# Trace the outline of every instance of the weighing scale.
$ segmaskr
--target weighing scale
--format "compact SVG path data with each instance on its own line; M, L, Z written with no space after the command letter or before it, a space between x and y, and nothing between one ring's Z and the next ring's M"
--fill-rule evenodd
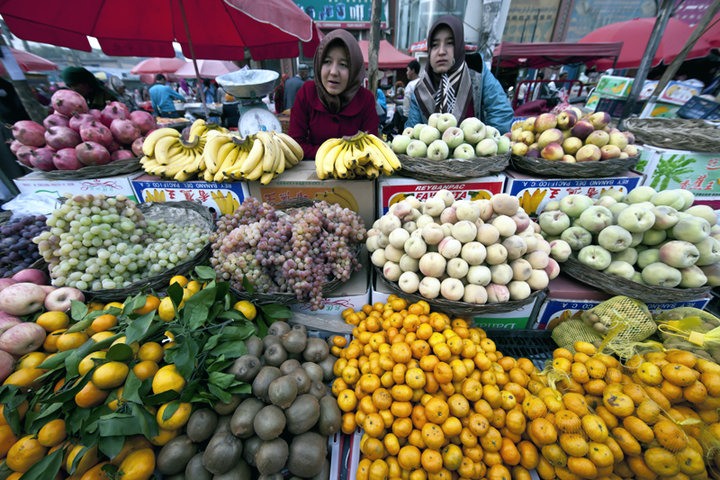
M275 82L279 76L277 72L269 70L253 69L244 69L216 77L217 83L221 85L225 91L237 98L240 118L238 124L238 133L244 137L260 131L281 131L282 127L279 121L262 100L263 97L273 91Z

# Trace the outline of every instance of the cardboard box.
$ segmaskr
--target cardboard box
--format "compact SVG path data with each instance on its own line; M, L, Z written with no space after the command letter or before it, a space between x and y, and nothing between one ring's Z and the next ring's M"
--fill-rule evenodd
M306 161L287 171L280 177L272 181L267 185L262 185L258 182L249 182L249 191L251 196L268 203L275 205L282 202L298 198L326 200L330 203L335 203L358 212L368 229L376 219L376 211L374 203L375 195L375 180L320 180L316 175L314 163Z
M47 193L56 195L59 197L67 193L74 195L90 194L95 195L103 194L107 196L114 196L123 195L137 202L138 200L131 185L131 179L138 177L141 173L133 173L128 175L95 179L67 180L60 180L48 179L40 172L33 172L22 177L17 178L13 180L20 193Z
M378 181L378 215L382 216L386 213L391 205L400 201L406 197L412 195L422 201L432 197L438 190L445 189L452 191L457 200L476 200L490 198L493 194L502 193L506 176L502 174L492 176L475 178L453 183L437 183L401 177L381 177Z
M597 94L601 96L620 97L626 97L629 95L634 79L629 77L625 77L608 75L600 77L594 91Z
M558 323L571 317L576 313L591 309L612 296L562 274L549 282L547 297L539 309L536 320L531 327L537 329L551 329ZM683 302L655 303L647 303L648 308L653 314L681 307L693 307L703 310L710 300L710 296L699 299Z
M681 106L693 97L700 94L700 90L697 86L679 81L672 80L665 87L658 98L659 101L669 104L677 105Z
M648 161L643 166L646 177L643 184L652 187L658 191L673 189L686 189L692 192L696 197L696 203L708 205L715 209L720 209L720 153L706 153L666 149L656 147L644 146L656 155L648 155Z
M370 303L373 304L380 302L381 303L387 303L389 295L393 294L390 290L378 276L378 274L373 270L371 275L372 283L371 281Z
M558 200L571 194L582 194L592 197L598 197L605 191L611 189L619 190L625 194L636 187L642 184L643 176L635 172L627 172L619 176L603 178L566 179L539 178L529 175L513 171L507 171L507 182L504 192L520 198L520 204L530 216L539 215L549 201Z
M185 182L169 181L148 175L143 175L132 180L131 184L136 196L140 202L161 201L194 201L202 204L209 209L215 218L233 212L249 195L247 184L243 182L215 183L198 180Z
M357 311L370 302L370 276L369 261L367 256L367 252L364 252L364 260L360 260L363 267L360 271L353 273L348 281L340 286L328 297L323 299L324 304L323 309L312 311L309 303L296 303L289 306L293 312L315 315L326 315L335 317L341 320L341 312L347 308L351 308Z
M649 116L655 118L677 118L677 112L682 106L663 102L657 102L655 106L651 112Z

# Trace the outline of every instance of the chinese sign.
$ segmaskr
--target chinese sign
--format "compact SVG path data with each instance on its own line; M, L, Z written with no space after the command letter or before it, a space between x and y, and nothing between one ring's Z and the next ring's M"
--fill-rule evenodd
M560 1L556 0L513 0L508 12L502 39L507 42L529 43L538 42L547 42L551 41Z
M130 182L131 176L111 177L96 179L72 180L62 180L46 179L39 173L34 172L23 177L14 179L14 182L21 193L48 193L59 196L68 193L73 195L82 194L102 195L111 196L124 195L133 200L135 200L133 191Z
M371 18L372 0L295 0L295 2L307 15L324 28L369 28ZM385 28L386 16L386 2L383 2L383 6L381 10L381 28Z
M644 167L644 171L647 175L646 184L659 191L663 190L680 188L689 190L700 200L720 202L720 153L707 153L673 150L660 150L659 154L650 159Z

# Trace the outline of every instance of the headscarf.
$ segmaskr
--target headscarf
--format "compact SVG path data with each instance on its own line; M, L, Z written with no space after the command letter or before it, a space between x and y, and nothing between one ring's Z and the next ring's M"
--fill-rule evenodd
M179 87L182 92L186 95L190 94L190 89L186 80L187 79L181 78L179 82Z
M98 108L102 109L105 105L107 101L117 100L118 95L113 91L108 88L88 70L82 67L71 66L64 69L62 73L63 80L68 87L78 84L86 84L90 89L87 100L91 108Z
M110 76L108 80L108 87L113 91L119 95L123 95L120 93L120 89L125 86L124 83L119 77L115 76Z
M315 76L314 81L319 99L329 113L339 113L351 102L360 88L365 74L364 61L362 52L356 39L347 31L340 29L335 29L325 36L318 46L314 58L314 66ZM323 60L329 49L338 44L344 46L348 53L349 69L348 83L344 91L337 95L330 95L322 84L321 73Z
M286 80L290 77L289 76L288 74L282 74L280 84L281 87L284 87L285 85Z
M432 49L432 37L440 27L448 27L452 32L454 40L454 63L446 73L440 74L433 71L429 59L426 65L424 74L420 82L415 90L420 108L426 117L433 113L452 113L459 121L465 116L471 99L471 82L467 65L465 61L465 51L463 23L458 17L449 15L439 17L429 31L427 39L428 50Z

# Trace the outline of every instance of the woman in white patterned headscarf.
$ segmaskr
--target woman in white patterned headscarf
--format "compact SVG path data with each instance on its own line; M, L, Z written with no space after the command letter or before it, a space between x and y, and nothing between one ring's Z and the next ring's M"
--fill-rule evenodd
M441 16L434 24L429 31L427 42L429 58L411 101L406 128L421 123L426 123L432 113L451 113L457 120L458 124L466 118L473 116L496 128L502 133L509 131L513 118L513 111L502 87L487 67L480 72L472 71L465 61L465 50L463 26L462 20L452 15Z
M109 76L107 83L108 88L116 94L119 100L127 106L130 111L133 111L138 109L136 102L127 90L125 85L121 78L114 76Z

